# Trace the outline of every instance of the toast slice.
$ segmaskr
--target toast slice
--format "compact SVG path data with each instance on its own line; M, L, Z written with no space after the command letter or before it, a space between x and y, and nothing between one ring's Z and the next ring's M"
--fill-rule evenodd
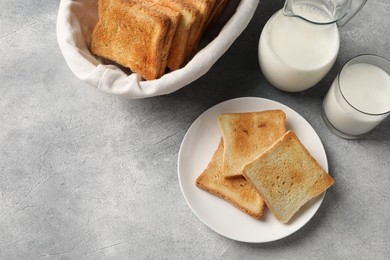
M173 71L182 67L186 59L186 52L189 38L191 32L195 30L194 28L198 28L200 23L200 16L199 11L195 8L188 2L184 0L152 0L156 3L162 6L168 7L180 13L181 14L181 18L177 27L177 29L172 41L171 49L168 57L167 64L168 68Z
M301 207L310 200L323 192L327 189L334 183L333 179L329 176L312 156L298 138L293 131L289 130L276 142L268 149L257 158L243 166L242 172L246 179L254 185L275 217L282 223L287 223Z
M98 0L98 13L99 19L100 19L107 8L107 7L109 4L111 0Z
M205 27L207 28L214 25L222 14L229 1L230 0L218 0L220 1L216 1L215 5L214 5L206 22Z
M209 16L216 2L216 0L194 0L192 1L188 1L192 6L198 10L200 18L200 22L199 22L198 26L193 28L190 33L185 55L187 60L192 55L196 48L199 42L204 30Z
M170 53L172 49L174 43L176 47L177 46L177 42L176 41L178 40L175 36L177 32L177 29L181 20L182 16L180 12L173 9L169 7L158 4L151 0L149 1L145 1L137 0L144 6L151 9L156 12L160 12L161 14L166 15L169 19L170 21L167 36L166 34L165 40L163 44L163 61L165 65L162 69L161 74L164 74L167 66Z
M171 24L169 17L145 7L141 4L135 3L131 1L117 0L111 0L100 6L99 10L102 14L92 33L91 46L91 50L94 54L114 61L124 66L129 68L134 72L138 73L145 79L150 80L158 78L162 75L165 69L167 60L164 46Z
M264 207L264 202L254 187L243 176L239 176L236 178L224 178L222 173L223 151L223 139L221 138L219 145L207 167L196 180L197 187L225 200L233 205L237 208L255 218L259 219L262 215Z
M224 142L223 167L223 173L225 177L232 177L240 175L242 166L255 158L263 152L277 140L286 132L286 116L283 110L264 110L266 111L228 114L221 114L218 119L219 125Z

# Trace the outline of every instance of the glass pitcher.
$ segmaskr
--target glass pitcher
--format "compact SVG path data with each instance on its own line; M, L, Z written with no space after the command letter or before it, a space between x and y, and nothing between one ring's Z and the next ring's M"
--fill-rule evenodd
M342 26L346 23L363 7L368 0L287 0L283 8L275 13L268 21L264 27L260 37L258 51L260 67L266 79L274 86L284 91L293 92L301 91L310 88L319 82L329 71L336 60L340 44L338 26Z

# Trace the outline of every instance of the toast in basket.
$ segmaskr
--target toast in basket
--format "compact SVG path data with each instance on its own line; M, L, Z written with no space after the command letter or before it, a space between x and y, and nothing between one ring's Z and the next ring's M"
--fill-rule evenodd
M163 46L167 43L166 38L169 34L169 30L171 23L169 16L140 4L131 1L119 0L112 0L104 4L99 5L99 11L103 11L96 26L93 31L91 42L91 51L97 55L114 61L140 74L144 79L154 79L160 77L164 73L168 56L167 51L168 49Z
M98 7L99 19L93 31L91 38L91 52L98 56L115 62L139 74L143 78L147 80L157 79L169 70L173 71L182 67L193 55L204 31L210 20L219 16L222 10L220 3L216 4L216 0L130 0L98 0ZM218 6L218 13L214 10Z

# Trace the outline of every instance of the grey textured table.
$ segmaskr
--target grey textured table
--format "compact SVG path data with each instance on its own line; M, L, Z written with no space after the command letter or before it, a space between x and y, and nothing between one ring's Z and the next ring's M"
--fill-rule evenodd
M127 100L108 95L81 82L69 70L57 45L55 29L59 1L21 1L1 0L0 5L0 158L0 259L38 259L42 258L67 259L216 259L271 259L280 258L303 259L390 259L390 122L389 118L365 138L351 141L337 137L326 128L321 117L321 101L336 73L349 58L362 53L376 53L390 59L390 0L371 0L353 20L340 30L341 42L340 54L331 72L314 88L295 94L282 92L269 85L260 73L257 57L257 43L262 28L270 16L282 6L282 1L262 0L251 23L226 53L207 74L192 84L170 95L140 100ZM177 161L180 145L186 131L194 120L204 111L221 101L242 96L263 97L283 103L300 113L316 130L324 145L328 157L330 174L335 178L335 184L327 193L324 201L316 215L299 231L281 240L263 244L248 244L234 241L219 235L203 224L192 212L182 196L177 177Z

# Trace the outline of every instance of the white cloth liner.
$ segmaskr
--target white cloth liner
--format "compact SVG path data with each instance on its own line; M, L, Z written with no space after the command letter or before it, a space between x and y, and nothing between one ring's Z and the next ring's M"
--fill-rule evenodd
M137 99L168 94L173 92L185 86L205 74L212 66L226 51L247 26L253 16L260 0L241 0L235 12L223 27L218 36L202 49L182 68L166 74L159 79L147 81L143 80L138 74L134 73L128 75L118 67L114 65L104 65L95 56L91 54L88 48L90 40L91 33L98 19L97 8L97 0L61 0L58 13L57 22L57 38L60 48L69 67L76 77L90 85L110 94L117 95L129 99Z

